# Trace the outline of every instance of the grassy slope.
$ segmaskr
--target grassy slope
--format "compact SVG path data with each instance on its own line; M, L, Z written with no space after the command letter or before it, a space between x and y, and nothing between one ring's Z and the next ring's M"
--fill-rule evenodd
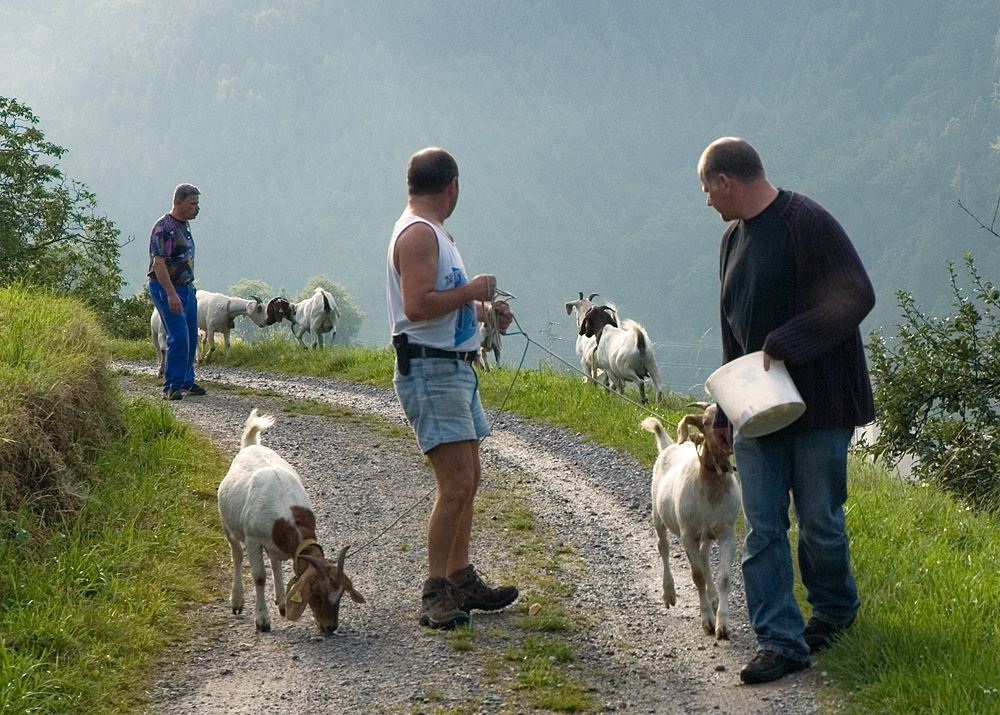
M908 484L874 466L853 460L848 517L856 575L864 602L856 627L817 660L816 667L826 674L821 700L831 711L864 713L969 713L1000 712L1000 671L995 647L1000 637L1000 531L996 514L972 512L932 486ZM579 378L560 375L543 367L515 377L512 370L493 370L481 376L483 399L494 406L580 431L599 443L614 445L635 455L643 463L651 465L655 455L649 436L637 427L645 412L580 383ZM286 348L276 342L259 350L238 346L228 362L257 369L325 375L389 386L393 356L385 349L351 350L337 348L321 354ZM114 349L124 357L150 358L149 347L119 344ZM674 411L657 408L665 419L674 421L687 398L678 395L671 404Z
M32 712L96 714L134 712L141 706L163 647L188 637L186 608L207 595L208 565L220 550L213 486L226 465L208 442L179 425L158 400L123 401L106 369L107 343L90 316L71 303L8 288L0 292L0 426L0 464L6 472L0 499L0 688L0 712L9 715ZM35 457L58 479L38 478ZM23 495L38 487L40 498L24 500Z

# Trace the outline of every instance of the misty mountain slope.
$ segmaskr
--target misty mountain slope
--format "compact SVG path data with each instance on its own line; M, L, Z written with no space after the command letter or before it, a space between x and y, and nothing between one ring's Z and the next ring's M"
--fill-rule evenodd
M184 180L201 186L203 211L195 223L200 286L218 292L247 277L296 293L310 276L323 273L346 287L369 317L361 339L378 345L385 340L384 263L389 230L405 203L404 166L411 152L434 143L454 152L462 173L462 198L449 224L471 273L496 272L530 335L553 331L561 356L572 357L573 330L560 308L579 291L599 292L647 327L654 341L694 347L667 354L676 383L695 384L702 373L686 366L717 361L713 296L721 221L705 204L694 170L702 148L720 135L744 135L759 148L773 183L809 194L832 210L853 238L872 275L880 301L864 329L896 323L895 290L914 290L930 310L943 310L949 301L944 263L972 250L987 277L1000 270L997 242L957 208L957 200L988 220L996 203L1000 111L995 102L1000 6L975 0L912 3L907 10L850 0L814 7L777 3L578 2L569 6L546 3L374 2L357 6L308 0L239 2L42 0L0 11L0 92L33 108L48 139L69 149L60 168L95 191L101 208L132 241L121 253L129 293L142 287L149 227L168 209L171 187Z

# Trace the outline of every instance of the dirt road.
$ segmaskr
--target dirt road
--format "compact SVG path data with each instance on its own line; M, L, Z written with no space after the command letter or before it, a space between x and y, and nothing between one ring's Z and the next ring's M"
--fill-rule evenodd
M527 495L534 521L557 535L583 567L561 576L573 583L568 605L590 625L561 635L575 646L574 676L594 685L593 701L600 710L633 713L816 713L815 690L822 677L819 667L764 686L741 686L737 673L754 648L737 568L732 599L733 641L719 642L701 631L695 588L677 542L673 548L679 607L666 610L659 598L660 567L649 515L649 473L624 454L583 443L576 435L548 427L527 425L505 414L484 443L484 487L513 473ZM471 650L455 649L449 636L418 627L418 592L425 573L424 531L431 502L427 499L396 526L347 561L346 570L368 601L360 605L343 600L340 628L333 637L320 638L308 615L295 624L280 618L272 604L272 632L255 634L251 606L239 617L230 613L225 592L206 608L206 627L200 641L177 653L176 662L157 685L150 711L163 715L290 713L517 713L534 711L517 683L499 674L491 661L527 605L523 598L505 613L472 615L475 636ZM334 380L283 376L221 368L198 368L199 379L209 386L209 395L169 403L176 413L235 454L244 421L254 406L279 418L263 439L297 468L314 505L319 539L330 552L347 543L361 546L427 493L434 482L423 459L404 426L403 417L391 392ZM510 568L518 555L487 529L473 534L473 561L486 575ZM346 407L340 418L282 413L287 401L306 398ZM158 394L152 382L124 379L125 390ZM119 366L134 375L153 375L152 363L123 363ZM265 397L215 387L214 382L281 394ZM219 553L229 553L220 531Z

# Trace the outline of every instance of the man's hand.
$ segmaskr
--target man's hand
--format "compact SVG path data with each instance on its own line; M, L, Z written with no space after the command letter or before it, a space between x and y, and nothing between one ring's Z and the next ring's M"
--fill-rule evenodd
M496 279L495 275L489 274L480 274L471 279L468 284L473 293L472 300L477 300L487 302L492 302L495 296L496 286Z
M505 334L507 329L513 321L514 314L507 303L501 302L495 304L499 329L501 334Z
M183 307L180 299L178 295L174 290L168 294L168 304L169 308L172 313L179 314L183 312Z

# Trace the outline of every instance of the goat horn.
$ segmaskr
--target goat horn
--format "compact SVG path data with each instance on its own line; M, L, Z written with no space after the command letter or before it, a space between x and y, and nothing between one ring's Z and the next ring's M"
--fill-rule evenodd
M584 299L582 291L579 291L579 299L582 300Z
M699 408L704 411L712 404L708 402L693 402L686 405L688 407L695 407Z
M314 566L318 573L323 579L329 579L329 574L325 565L322 561L309 555L301 554L298 558L306 560L309 563Z
M343 573L344 562L346 557L347 552L349 548L349 545L345 545L341 550L338 556L337 563L337 568L339 573Z
M254 295L251 296L251 297L254 301L258 303L262 303L262 301L258 296Z
M593 301L593 299L599 295L598 293L592 293L588 299L588 300ZM581 291L581 300L583 296L582 292Z

